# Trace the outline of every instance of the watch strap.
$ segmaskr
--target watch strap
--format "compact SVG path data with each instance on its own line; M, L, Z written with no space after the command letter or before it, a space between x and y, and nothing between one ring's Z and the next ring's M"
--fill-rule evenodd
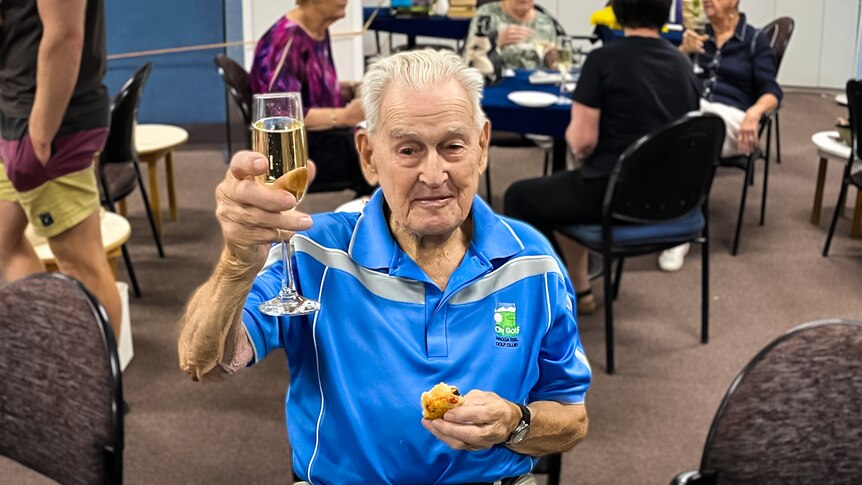
M519 403L515 403L520 409L522 414L521 419L519 423L516 427L509 435L503 443L505 445L510 445L515 444L514 440L519 433L526 428L530 427L531 417L531 412L527 406Z

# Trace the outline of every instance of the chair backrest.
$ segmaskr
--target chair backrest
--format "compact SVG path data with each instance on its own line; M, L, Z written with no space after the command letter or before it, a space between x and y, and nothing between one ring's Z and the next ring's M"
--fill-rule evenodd
M677 218L702 205L707 197L715 170L718 164L725 131L724 123L719 116L695 112L683 117L633 143L620 157L611 176L604 200L603 215L609 227L614 220L641 223L653 223Z
M852 165L854 158L854 154L856 159L862 159L862 80L852 79L846 83L846 93L848 100L848 106L851 128L852 154L847 163Z
M795 23L793 19L789 17L780 17L765 25L762 30L767 35L776 58L776 71L780 68L786 50L795 28Z
M535 3L534 8L548 17L553 21L555 27L556 35L559 36L566 36L567 34L564 28L560 22L543 7Z
M862 473L862 322L828 320L809 323L795 328L766 346L737 376L724 398L713 421L706 443L700 469L716 475L718 484L809 483L858 483Z
M0 453L52 479L65 484L119 484L122 480L123 431L121 375L115 340L104 309L90 292L74 279L57 273L35 275L0 287Z
M111 123L108 138L102 152L100 162L104 164L109 163L124 163L137 159L137 153L135 149L134 130L142 92L152 68L153 64L148 62L138 69L135 73L122 87L114 98L111 113Z
M247 128L251 126L252 108L252 92L248 73L243 67L227 56L219 54L214 60L219 74L225 84L229 94L240 110Z

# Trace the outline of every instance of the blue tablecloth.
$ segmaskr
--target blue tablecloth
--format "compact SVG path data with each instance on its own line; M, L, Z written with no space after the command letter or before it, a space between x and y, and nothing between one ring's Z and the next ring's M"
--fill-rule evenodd
M491 122L493 130L546 135L562 139L570 120L571 104L557 104L543 108L530 108L517 105L507 99L508 94L515 91L541 91L551 93L555 95L559 94L559 84L530 84L529 77L532 71L524 70L515 70L515 77L505 79L498 85L485 88L482 104L483 109Z
M379 31L409 35L409 37L424 36L460 40L466 39L471 19L430 16L431 17L412 17L392 15L391 11L386 8L381 8L378 14L370 25L368 29ZM363 7L363 14L366 22L376 8L373 7Z

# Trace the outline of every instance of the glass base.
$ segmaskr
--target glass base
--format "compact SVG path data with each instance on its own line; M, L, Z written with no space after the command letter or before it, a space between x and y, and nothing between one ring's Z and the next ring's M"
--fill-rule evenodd
M284 316L282 315L295 316L308 314L319 310L320 304L316 301L308 299L298 294L292 295L280 295L266 302L260 304L258 308L264 314L272 316Z

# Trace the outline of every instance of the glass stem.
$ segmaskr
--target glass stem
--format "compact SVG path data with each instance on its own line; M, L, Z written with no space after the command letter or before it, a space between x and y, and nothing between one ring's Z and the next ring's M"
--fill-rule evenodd
M281 295L289 297L296 295L294 277L292 269L292 254L291 241L289 238L286 242L279 229L279 235L281 243L283 266L283 268Z

